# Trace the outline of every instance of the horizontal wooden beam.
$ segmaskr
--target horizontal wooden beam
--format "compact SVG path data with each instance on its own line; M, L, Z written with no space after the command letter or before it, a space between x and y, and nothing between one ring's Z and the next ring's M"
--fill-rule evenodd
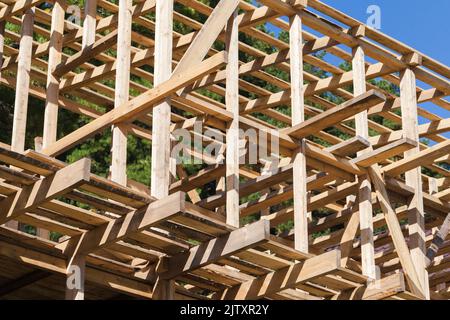
M382 170L386 175L393 176L397 176L402 173L423 165L433 163L435 159L450 153L450 139L426 149L425 149L415 154L386 166Z
M265 275L243 283L237 286L224 290L219 299L228 300L253 300L262 298L268 295L276 293L285 289L292 288L299 284L304 283L318 277L327 275L340 268L340 251L335 250L322 254L305 260L305 261L295 263L288 267L275 271L269 273Z
M52 74L59 77L65 74L93 58L98 54L104 51L114 45L117 41L118 30L117 29L96 41L95 43L87 47L71 56L64 62L63 62L57 66Z
M90 169L91 161L88 159L82 159L48 176L43 178L32 184L19 189L13 194L4 199L0 203L0 224L2 224L47 202L69 192L78 187L90 181Z
M362 167L369 167L372 165L379 163L397 155L402 155L406 151L411 149L417 146L417 142L408 138L404 138L397 141L395 141L387 145L381 147L375 150L372 150L363 154L352 160L352 162Z
M182 274L196 269L236 253L261 244L270 240L270 225L268 221L262 220L235 230L224 236L216 238L192 248L187 252L168 258L166 265L166 270L159 272L159 276L164 279L172 279Z
M383 94L375 90L371 90L357 97L347 101L340 105L319 114L291 128L283 130L283 133L290 135L292 137L299 139L307 137L324 129L342 121L362 111L367 110L371 107L383 102L387 99Z
M133 211L118 219L112 220L85 233L79 238L70 239L64 243L59 244L57 247L63 249L65 254L72 256L76 254L87 254L96 250L123 239L129 237L138 232L153 225L157 224L169 219L185 210L185 193L181 192L177 192L165 198L155 201L148 205L146 209L142 209Z

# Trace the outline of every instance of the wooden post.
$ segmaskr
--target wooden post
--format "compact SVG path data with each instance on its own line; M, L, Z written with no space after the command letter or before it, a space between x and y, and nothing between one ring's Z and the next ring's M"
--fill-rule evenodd
M426 269L425 227L421 170L421 166L412 170L405 172L405 178L406 184L414 189L415 193L408 204L409 242L409 246L414 266L416 270L419 280L424 291L423 295L429 299L429 294L428 273ZM403 136L413 140L419 142L417 101L416 90L416 80L415 75L412 69L408 68L401 72L400 92L402 119ZM403 154L405 158L412 156L421 150L418 143L417 147L410 149Z
M308 237L308 222L307 199L307 175L306 168L305 139L301 139L299 147L295 152L293 156L293 184L294 206L294 235L295 249L307 253L309 252ZM292 127L304 121L304 92L303 69L303 50L302 21L299 14L292 16L290 23L290 63L291 93Z
M17 78L14 111L13 128L12 133L11 150L18 152L23 152L25 147L26 130L28 103L31 65L34 21L34 8L27 10L24 14L22 20L20 45L19 46L18 63L16 76ZM16 221L8 221L5 226L15 229L19 229L19 223ZM3 35L2 37L2 43L4 40Z
M171 111L170 100L168 99L153 108L152 133L152 148L151 171L151 195L157 198L162 198L168 195L170 182L170 169L169 165L170 161L171 142L170 139ZM172 48L173 12L173 0L156 0L156 19L155 42L155 57L154 88L171 77L172 70Z
M48 230L41 228L36 228L36 235L39 237L46 239L50 239L50 233ZM34 140L35 151L39 152L42 150L43 146L43 138L41 137L35 137Z
M92 45L95 41L96 37L96 20L97 4L97 0L85 0L85 18L83 24L83 30L82 47L83 49L87 47Z
M362 273L373 280L377 278L374 253L373 226L373 212L371 198L371 183L367 174L359 177L360 184L359 189L359 220L361 235L361 253ZM358 96L366 92L366 84L365 57L364 50L360 46L353 48L353 58L352 63L353 75L354 97ZM367 140L369 136L368 127L368 115L366 110L357 114L355 118L356 134ZM357 155L364 153L363 151Z
M118 25L117 58L116 63L117 65L115 83L115 109L129 101L130 64L131 42L131 33L132 17L131 12L132 4L132 0L120 0L119 4ZM126 186L127 182L126 166L127 156L127 131L125 126L119 124L113 126L112 151L111 180L118 183Z
M228 21L226 29L226 49L228 56L226 83L226 109L233 114L233 119L229 124L227 132L226 141L227 145L226 150L226 223L235 227L239 227L240 221L239 212L239 84L239 40L238 38L239 30L237 17L238 13L236 9Z
M30 79L31 62L32 54L33 33L34 21L34 9L28 9L23 16L22 21L20 45L18 57L17 76L14 115L13 129L11 147L12 150L18 152L24 152L25 140L27 116L28 103Z
M151 195L157 198L163 198L169 196L170 176L170 159L171 143L170 139L171 109L170 100L168 99L153 108L152 133L151 186ZM172 72L172 48L173 12L174 0L156 0L156 25L155 34L154 87L169 79ZM153 292L153 299L164 300L173 300L175 291L175 284L173 280L158 278L155 284ZM165 262L162 259L160 263Z
M1 68L3 64L4 46L4 39L5 41L4 35L5 31L6 21L1 21L0 24L0 81L2 76L1 72Z
M52 74L61 61L62 42L64 30L64 20L65 12L63 7L59 1L55 1L52 13L52 18L50 36L50 42L48 68L47 79L47 92L45 108L43 138L43 148L46 148L56 141L57 135L58 106L59 94L59 86L60 78Z

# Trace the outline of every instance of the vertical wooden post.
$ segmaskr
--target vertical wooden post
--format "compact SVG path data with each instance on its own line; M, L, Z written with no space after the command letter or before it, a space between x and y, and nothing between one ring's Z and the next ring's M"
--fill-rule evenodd
M22 20L20 44L18 58L16 90L14 112L13 129L11 147L12 150L18 152L24 152L25 140L28 104L32 51L34 19L34 8L27 10L23 16Z
M373 212L371 198L371 183L368 175L359 176L359 214L361 237L361 252L362 274L373 280L377 278L374 253L373 226ZM354 97L358 96L366 92L365 52L359 45L358 47L353 48L353 56L352 65L353 75ZM356 134L366 139L369 137L368 124L368 115L366 110L356 115L355 120Z
M52 13L52 20L51 25L49 55L47 79L47 93L44 119L43 142L43 148L47 148L56 141L57 135L58 105L59 91L59 77L52 75L55 69L61 61L62 42L64 30L64 18L65 12L60 2L61 1L55 1Z
M1 68L3 64L4 46L4 35L5 31L6 21L1 21L0 24L0 81L2 76L1 69Z
M308 221L307 198L307 188L306 184L307 178L305 147L305 140L302 139L299 147L293 155L293 183L294 205L294 235L295 249L307 253L309 252L308 237ZM290 23L290 64L291 94L292 126L296 125L304 121L304 91L303 68L303 50L302 21L299 14L292 16Z
M119 0L119 7L117 53L116 65L117 64L115 83L115 108L118 108L129 100L130 65L132 14L131 16L132 0ZM127 184L126 164L127 158L127 129L122 125L113 125L112 148L111 180L123 185Z
M153 108L152 131L152 140L151 183L151 195L157 198L163 198L169 195L170 177L170 159L171 143L170 139L171 109L170 100L168 99ZM172 71L172 54L173 8L174 4L173 0L156 0L156 25L155 34L154 87L170 78ZM158 278L154 286L153 299L164 300L170 300L174 299L175 287L174 281L165 279Z
M59 88L60 80L58 76L52 74L61 61L62 53L62 42L64 31L64 26L65 12L61 2L59 0L54 2L52 13L50 36L49 56L47 73L46 96L43 133L42 147L46 148L56 141L57 137L57 129L59 101ZM49 238L49 231L37 227L37 235L44 238Z
M162 198L168 195L170 183L170 166L169 168L171 144L170 139L171 110L170 101L169 99L153 108L152 133L151 194L157 198ZM156 0L156 19L155 42L155 56L154 87L170 78L172 71L172 48L173 12L173 0Z
M66 286L65 300L84 300L85 284L85 267L86 263L85 260L85 256L75 256L68 264L68 276Z
M83 24L83 30L82 47L83 49L87 47L92 45L95 41L96 37L96 20L97 4L97 0L85 0L85 18Z
M226 148L226 223L235 227L239 227L240 218L239 215L239 136L239 57L238 21L237 19L238 13L236 9L228 21L226 29L226 49L228 56L226 83L226 109L233 114L233 120L229 123L226 138L227 147Z
M12 133L11 150L18 152L23 152L25 147L26 129L29 91L32 56L33 31L34 27L34 7L25 12L22 18L21 35L19 47L18 62L16 77L17 78L14 111L13 126ZM10 221L5 225L16 230L20 227L18 221Z
M414 196L410 200L408 207L409 239L409 246L413 262L425 297L429 298L429 292L428 273L426 269L425 227L424 214L421 168L419 167L412 170L405 172L405 178L406 184L415 190ZM418 125L417 98L416 93L416 80L415 75L412 69L408 68L401 72L400 90L403 136L413 140L419 142ZM412 156L420 151L418 143L417 148L412 148L404 153L405 158Z

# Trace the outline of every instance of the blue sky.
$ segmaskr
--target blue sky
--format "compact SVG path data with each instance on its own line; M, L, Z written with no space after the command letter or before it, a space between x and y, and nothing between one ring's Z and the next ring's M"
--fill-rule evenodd
M450 12L450 0L431 0L427 1L419 0L323 0L321 1L345 13L362 22L366 23L370 15L367 10L370 5L376 5L380 7L381 13L381 29L380 31L447 65L450 65L450 24L448 16ZM431 103L425 103L420 106L444 118L450 117L450 112L438 107ZM418 82L418 85L425 89L430 87L422 83ZM425 123L429 121L419 117L419 123ZM340 61L332 59L326 58L326 60L335 63ZM450 137L450 133L445 133L444 136ZM277 32L276 28L271 27L272 31ZM311 32L311 29L305 28L305 30ZM370 58L368 62L372 62Z

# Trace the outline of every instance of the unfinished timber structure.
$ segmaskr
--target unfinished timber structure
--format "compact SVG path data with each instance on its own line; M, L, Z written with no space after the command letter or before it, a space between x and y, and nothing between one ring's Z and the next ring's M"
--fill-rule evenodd
M69 4L62 0L0 0L0 83L16 90L12 140L0 144L0 299L108 299L127 296L146 299L280 299L307 300L340 299L448 299L450 277L448 232L450 223L450 140L441 134L450 130L450 119L439 115L450 113L448 67L317 0L260 0L256 3L236 0L222 0L212 7L196 0L175 0L176 4L189 7L206 17L203 23L174 10L174 0L86 0L79 25L67 11ZM170 135L178 128L209 141L204 131L211 130L223 138L224 163L207 164L191 175L170 157L174 142ZM106 130L112 130L112 160L109 178L101 177L92 172L89 158L66 164L58 156ZM152 141L151 187L127 178L127 134ZM28 100L30 96L45 101L44 130L34 150L24 150ZM240 164L242 145L249 150L252 142L239 136L237 128L266 134L271 161L258 156L256 165ZM93 120L63 138L57 135L60 108ZM256 27L266 22L289 33L289 44ZM274 48L270 55L241 41L242 34ZM353 66L349 72L317 56L321 51ZM376 86L372 79L384 79L400 88L396 95ZM274 227L292 220L294 228L275 234ZM37 226L36 236L22 231L17 224ZM400 128L394 131L373 117L393 122ZM269 71L280 70L290 75L288 82ZM172 32L174 23L186 26L187 33ZM207 196L197 192L207 184L215 186ZM315 76L304 64L324 72L324 77ZM48 230L63 235L56 241L50 240ZM326 98L327 94L341 98L339 105ZM145 35L136 30L136 24L150 32ZM253 58L246 63L240 59L241 53ZM255 221L245 224L243 217L253 216ZM346 133L347 141L337 136L336 131ZM440 110L438 116L423 104ZM289 112L281 112L279 106L288 106ZM223 98L213 100L207 92ZM191 156L206 160L191 150ZM221 52L214 43L224 44ZM272 143L277 142L277 158ZM202 131L193 130L200 122ZM104 107L105 113L92 105Z

